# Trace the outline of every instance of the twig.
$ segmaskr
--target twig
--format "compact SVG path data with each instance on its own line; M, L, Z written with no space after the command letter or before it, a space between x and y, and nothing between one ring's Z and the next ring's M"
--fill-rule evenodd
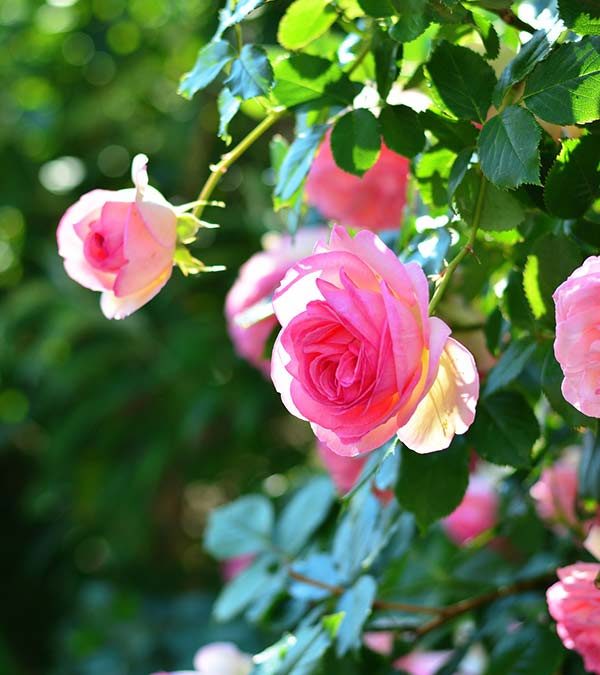
M429 315L433 313L444 294L450 282L452 276L454 272L467 253L472 252L482 215L487 182L482 173L481 175L479 190L473 218L473 222L470 236L467 242L443 272L439 283L429 304Z
M413 613L421 613L433 615L437 615L444 611L444 608L437 608L398 602L379 600L375 600L373 604L374 608L379 609ZM292 579L308 585L328 591L333 595L341 596L348 590L342 586L329 584L306 576L289 568L288 574Z
M459 616L468 612L479 608L493 601L530 590L537 589L541 587L545 587L556 579L555 573L549 573L542 576L527 580L520 581L515 583L500 587L479 596L460 601L441 610L439 616L415 628L410 629L417 638L421 637Z
M521 31L527 32L531 34L535 33L536 29L532 26L519 18L511 9L500 9L496 10L489 10L498 16L504 23Z

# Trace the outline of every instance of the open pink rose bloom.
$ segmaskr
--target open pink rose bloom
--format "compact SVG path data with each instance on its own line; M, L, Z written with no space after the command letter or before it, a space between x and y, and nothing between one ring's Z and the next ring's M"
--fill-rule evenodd
M132 177L135 187L118 191L94 190L85 194L65 212L58 226L57 235L59 253L64 259L64 266L68 275L84 287L101 292L101 309L108 319L123 319L151 300L162 288L171 276L175 249L177 216L174 209L157 190L148 185L147 157L138 154L132 162Z
M600 674L600 591L595 584L596 579L600 573L600 564L580 562L557 570L559 581L547 589L547 600L550 613L557 623L557 631L565 646L580 653L583 658L586 669L592 673Z
M294 265L287 273L274 295L275 313L282 326L274 347L271 373L274 384L288 410L301 419L309 420L317 437L338 454L351 456L377 449L395 435L410 448L422 454L447 448L455 434L463 434L473 421L479 389L477 370L472 356L462 345L450 337L450 328L439 318L428 316L429 291L426 277L417 263L404 264L371 232L361 231L353 239L342 227L336 226L328 244L318 244L313 254Z
M306 194L309 202L318 208L322 215L347 227L368 229L374 231L398 228L401 224L405 205L409 168L409 160L391 150L383 144L378 158L374 165L361 177L350 174L339 168L335 162L331 149L329 132L320 148L312 164L306 183Z
M594 417L600 418L600 256L591 256L558 287L553 296L556 308L556 339L554 345L555 355L563 371L562 393L567 401L584 414Z
M237 278L226 297L225 310L229 334L238 354L268 375L270 371L270 360L265 357L265 347L271 333L277 325L277 321L272 312L272 295L290 266L302 258L310 255L316 242L327 235L328 228L304 228L297 232L294 237L273 232L263 238L264 250L255 254L241 267Z

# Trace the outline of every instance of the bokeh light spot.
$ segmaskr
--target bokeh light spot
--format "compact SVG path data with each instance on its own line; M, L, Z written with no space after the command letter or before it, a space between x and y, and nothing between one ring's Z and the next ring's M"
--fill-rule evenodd
M47 162L40 168L39 175L39 179L42 185L49 191L56 194L62 194L68 192L80 184L83 180L85 176L85 167L82 161L76 157L64 156Z

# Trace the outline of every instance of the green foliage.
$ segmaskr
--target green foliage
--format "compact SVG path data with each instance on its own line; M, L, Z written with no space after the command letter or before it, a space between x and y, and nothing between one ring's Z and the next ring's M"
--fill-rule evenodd
M463 443L454 442L448 450L421 455L402 446L399 476L396 486L396 496L400 504L414 515L421 528L425 529L435 521L453 511L459 504L465 492L468 481L468 455Z
M561 151L547 176L544 194L545 203L550 213L561 218L577 218L584 214L597 196L600 188L600 163L597 159L600 155L600 136L588 135L578 139L568 139L563 142Z
M540 428L534 413L525 398L519 393L512 391L502 391L480 400L477 417L468 435L483 458L493 463L517 467L528 467L531 461L531 451L540 433Z
M383 139L387 146L399 154L409 157L414 157L424 149L426 139L420 123L418 114L409 107L402 105L386 106L381 112L379 118Z
M194 68L188 73L183 76L179 88L179 93L190 99L195 93L209 85L235 57L235 52L228 41L218 40L209 43L200 50Z
M347 113L336 122L331 135L331 149L337 165L344 170L355 175L362 176L375 162L379 156L381 144L377 120L371 112L365 109L359 109Z
M594 0L559 0L558 6L560 16L568 27L579 34L586 35L600 35L600 9Z
M462 119L484 122L491 102L493 89L496 84L496 78L492 69L484 59L469 49L446 42L442 42L434 52L427 66L431 79L440 97L451 113Z
M600 102L597 95L600 87L600 48L591 38L583 38L580 42L562 44L555 49L546 60L539 63L527 79L523 99L529 110L545 121L557 124L573 124L591 122L600 116Z
M340 657L352 649L356 651L361 645L363 627L371 612L372 604L375 599L377 584L371 576L361 576L341 597L337 605L337 611L343 614L336 641L336 653Z
M270 89L273 78L273 71L264 48L254 45L244 45L238 57L232 64L230 74L225 83L233 95L245 100L266 94Z
M520 107L512 105L490 119L483 127L479 138L478 147L482 169L488 179L499 187L513 189L524 183L540 185L540 159L538 147L541 136L541 130L530 113Z
M259 495L249 495L237 501L213 511L210 517L205 536L205 548L215 556L221 559L225 559L247 554L260 552L269 546L274 524L274 517L270 502Z
M279 25L277 38L280 44L287 49L296 50L303 48L325 33L336 20L337 15L329 0L295 0L288 8Z

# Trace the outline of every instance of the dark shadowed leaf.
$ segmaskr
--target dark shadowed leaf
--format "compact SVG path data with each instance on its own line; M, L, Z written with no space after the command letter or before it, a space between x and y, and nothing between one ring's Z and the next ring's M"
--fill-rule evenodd
M380 114L379 121L384 141L388 147L398 153L407 157L413 157L424 149L426 139L419 120L419 115L409 107L402 105L384 107Z
M339 119L333 129L331 137L331 148L336 164L342 169L355 175L362 176L375 162L379 156L381 143L377 119L368 109L358 109L349 112Z

